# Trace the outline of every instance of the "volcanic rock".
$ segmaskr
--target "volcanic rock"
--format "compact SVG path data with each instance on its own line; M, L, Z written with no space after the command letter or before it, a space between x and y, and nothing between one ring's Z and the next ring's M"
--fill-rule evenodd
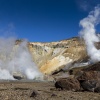
M45 74L46 75L52 75L53 73L62 69L66 66L66 68L69 68L69 64L74 62L81 61L87 57L86 48L84 41L77 37L69 39L56 42L41 43L39 42L32 42L28 43L28 45L31 55L32 53L33 60L39 68L41 72Z
M85 91L89 91L94 92L94 90L96 87L97 81L95 80L84 80L86 81L81 82L83 81L80 81L81 86Z
M29 43L29 48L31 53L33 57L34 62L37 64L41 71L43 73L47 75L50 75L66 67L66 69L71 69L69 68L73 66L73 64L83 62L83 63L88 62L89 57L88 56L86 51L86 47L84 41L77 37L76 37L69 39L56 42L46 43L42 43L38 42L34 43L34 42ZM96 46L98 50L99 48L97 47L100 47L100 43L95 43L95 47ZM100 70L100 68L97 67L96 69L97 69L96 71ZM77 67L79 67L78 65Z
M86 68L83 69L83 71L100 71L100 62L98 62L96 63L91 65L86 67Z
M98 80L95 88L94 87L94 92L100 93L100 80Z
M38 94L36 91L33 91L30 97L36 97Z
M56 80L55 87L58 88L59 88L63 90L63 89L66 90L76 91L80 90L80 84L78 80L74 78L63 78L59 79L57 82Z
M98 88L97 86L94 90L94 92L100 93L100 85Z
M25 75L24 77L21 73L14 72L16 73L13 73L13 77L18 80L25 79Z
M85 81L90 80L96 80L100 79L100 71L81 71L80 74L77 74L80 76L76 76L79 81L83 80L87 80Z
M60 72L58 71L66 67L66 70L70 68L70 65L71 67L73 63L85 61L86 63L88 59L88 56L86 50L85 42L81 39L79 37L75 37L73 38L64 40L55 42L47 42L43 43L39 42L27 42L27 45L32 56L32 58L35 63L40 70L45 76L45 74L47 75L51 75L56 72ZM24 41L25 40L16 40L15 46L13 50L13 52L16 52L17 48L19 47L20 43ZM0 59L4 59L4 61L6 57L3 57L1 53L0 55ZM95 46L98 47L100 43L95 43ZM12 56L15 54L13 53L10 55ZM98 68L97 66L97 71L98 69L100 70L99 66ZM11 58L10 58L8 59L13 59Z
M18 80L24 79L20 76L16 76L14 74L13 77Z

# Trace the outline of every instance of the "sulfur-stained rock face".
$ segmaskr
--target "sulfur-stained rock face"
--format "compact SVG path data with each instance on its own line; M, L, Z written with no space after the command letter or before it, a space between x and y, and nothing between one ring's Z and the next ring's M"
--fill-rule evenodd
M49 60L43 65L41 66L40 70L45 74L50 74L54 72L54 71L58 69L58 71L61 67L62 69L62 66L66 65L68 63L72 62L73 60L68 57L65 57L61 55L58 56L53 58L54 59Z
M57 71L72 63L79 61L81 61L87 57L86 49L83 41L76 37L77 38L72 38L70 39L57 42L44 43L36 42L30 42L28 45L31 55L32 53L33 60L39 68L41 72L47 75L49 75L56 71Z

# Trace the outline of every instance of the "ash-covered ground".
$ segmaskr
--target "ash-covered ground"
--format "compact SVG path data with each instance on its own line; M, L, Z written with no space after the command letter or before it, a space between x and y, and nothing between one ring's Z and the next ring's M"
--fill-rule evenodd
M59 90L54 87L54 83L52 82L39 82L25 81L27 82L23 81L1 81L0 84L0 100L100 100L100 93L86 92L87 91L81 92L75 92L63 90Z

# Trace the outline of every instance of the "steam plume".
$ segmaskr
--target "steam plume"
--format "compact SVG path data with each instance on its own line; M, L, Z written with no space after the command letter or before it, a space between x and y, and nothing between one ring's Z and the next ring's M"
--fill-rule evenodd
M90 57L92 62L100 61L100 50L97 49L94 45L95 42L100 42L100 40L96 33L95 26L100 23L100 5L97 5L99 6L95 7L94 11L91 11L88 16L80 21L80 27L81 25L83 29L78 33L84 38L86 46L87 46L87 52Z
M39 78L42 79L42 75L39 71L35 64L32 60L32 58L27 46L27 42L25 41L18 45L15 45L16 41L16 39L14 38L0 38L0 79L7 79L14 80L13 75L14 72L16 72L20 73L28 79L35 79Z

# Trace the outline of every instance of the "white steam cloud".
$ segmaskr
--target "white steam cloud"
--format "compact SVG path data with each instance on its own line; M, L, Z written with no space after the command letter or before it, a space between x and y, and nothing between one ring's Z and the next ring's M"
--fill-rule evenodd
M87 52L90 57L92 62L95 62L100 61L100 50L97 49L94 44L96 42L100 42L100 38L98 37L96 33L95 26L100 23L100 5L96 6L98 7L95 7L94 11L91 11L87 17L80 21L80 24L82 27L83 28L79 33L81 36L82 37L84 38L86 46L87 46Z
M42 79L43 76L41 72L39 72L39 71L35 64L32 60L32 58L27 46L27 42L25 41L19 44L20 45L15 45L16 41L16 39L14 38L0 38L0 79L7 79L14 80L13 75L15 73L19 73L24 76L28 79Z

